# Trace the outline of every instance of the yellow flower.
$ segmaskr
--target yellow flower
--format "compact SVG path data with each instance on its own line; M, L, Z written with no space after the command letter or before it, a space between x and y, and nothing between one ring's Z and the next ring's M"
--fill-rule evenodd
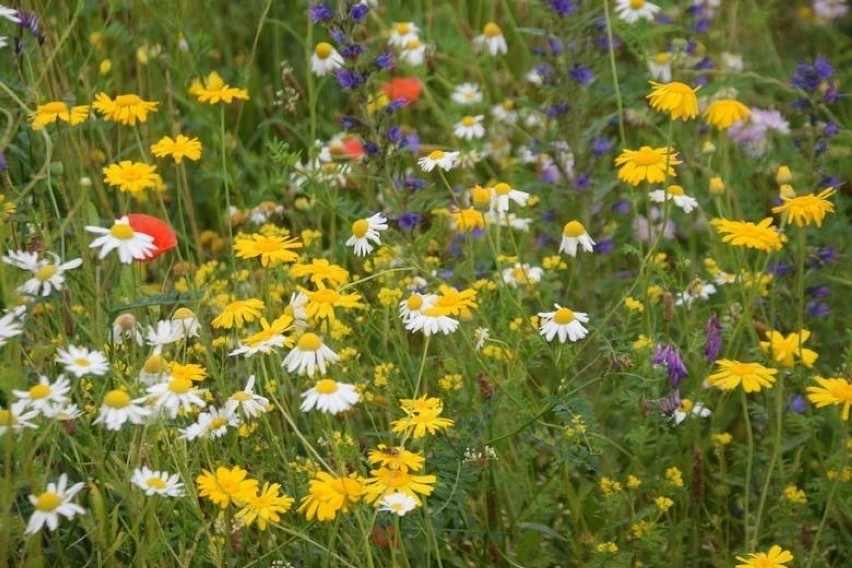
M810 194L791 198L782 196L783 204L772 209L772 213L781 213L786 214L787 219L793 222L799 227L803 227L810 224L814 224L820 228L827 213L834 213L834 204L827 200L837 191L833 188L828 188L816 195Z
M386 495L398 492L411 496L420 504L420 500L418 494L427 496L432 493L437 477L433 475L412 475L406 470L382 467L376 470L371 470L371 477L365 480L365 499L369 504Z
M446 310L447 315L456 316L465 320L470 318L471 314L470 310L477 307L476 298L477 294L476 290L470 289L459 291L449 286L443 284L439 286L439 294L435 305L440 308Z
M194 382L202 382L207 376L206 370L202 365L196 364L181 364L176 362L172 362L169 367L169 374L172 379L181 379Z
M722 433L712 434L711 438L714 444L721 447L730 444L733 438L731 434L726 432Z
M708 106L704 113L704 116L709 125L722 130L728 129L731 125L739 121L745 120L751 113L748 107L737 101L732 99L724 99L715 101Z
M361 499L364 489L362 482L355 476L349 476L341 478L337 478L325 472L319 472L309 483L309 495L304 496L298 511L303 512L309 521L315 518L320 521L333 520L340 511L347 512L350 505L357 503Z
M472 207L458 210L451 213L451 221L453 226L456 230L461 232L466 231L472 231L476 229L481 229L485 226L487 219L482 212Z
M651 81L652 91L647 97L652 108L661 112L668 112L673 120L681 119L685 121L696 117L698 113L698 105L695 93L699 88L694 89L688 85L678 82L673 82L662 84Z
M625 306L628 310L633 311L640 312L640 313L644 311L644 305L642 302L631 296L627 296L624 301Z
M810 331L804 329L799 333L791 333L786 336L774 330L771 330L766 332L768 341L760 342L760 347L763 352L769 354L775 362L785 367L793 367L794 363L794 356L800 358L803 364L808 368L812 367L818 356L816 352L810 349L803 348L802 345L810 336Z
M230 469L219 467L214 474L205 469L196 479L200 497L206 497L223 510L232 502L240 506L250 501L255 495L257 489L258 481L250 478L246 479L248 472L237 465Z
M173 158L176 163L181 163L184 157L194 161L200 160L202 148L200 141L196 138L191 139L186 136L181 134L174 139L166 135L150 147L152 154L158 157L164 157L169 156Z
M235 327L239 328L243 327L244 323L254 321L262 316L261 310L264 308L264 304L261 300L252 298L247 300L240 300L229 303L223 310L211 323L212 327L230 329Z
M644 181L651 183L662 183L669 177L676 177L676 173L673 167L682 163L673 147L664 147L653 148L649 146L643 146L638 150L625 149L615 160L615 165L619 166L618 175L619 179L635 186Z
M265 267L272 263L291 262L297 259L298 255L291 249L300 249L303 245L298 239L278 236L269 236L256 233L248 236L237 237L233 246L237 257L246 259L260 257L261 265Z
M743 564L737 564L735 568L786 568L786 564L790 562L794 559L793 555L788 551L784 550L778 545L773 545L767 553L752 553L747 556L749 557L737 556L736 559Z
M425 459L421 454L408 451L403 446L389 447L383 444L379 444L377 449L371 450L368 455L368 462L373 465L380 465L391 470L412 471L418 471L422 469L425 463Z
M661 513L664 513L670 509L674 505L674 501L672 499L662 496L658 496L654 501L655 505L657 506Z
M607 541L596 544L596 551L600 553L616 554L619 550L617 544L611 541Z
M300 291L308 298L308 302L305 307L306 313L309 318L335 320L334 307L349 309L366 307L359 301L363 298L357 293L347 294L342 294L333 289L323 288L312 292L300 287Z
M195 79L189 89L189 93L195 96L199 102L213 105L222 102L229 104L235 99L246 100L250 99L247 89L240 89L231 87L225 83L222 78L217 72L213 71L203 80Z
M325 284L329 284L333 286L340 286L347 283L349 279L349 274L347 270L335 264L330 263L327 259L313 259L310 264L299 263L292 266L290 270L291 274L294 278L300 278L306 276L310 276L310 281L318 285Z
M65 122L73 126L84 122L88 116L90 107L87 105L80 105L69 108L65 102L59 101L53 101L37 106L36 112L31 115L31 125L34 130L41 130L45 125L59 121Z
M816 408L822 408L831 405L842 405L841 417L844 421L849 419L850 415L850 407L852 407L852 384L847 379L841 378L824 378L820 376L816 376L812 379L820 386L811 386L807 388L807 398L818 407Z
M793 484L789 484L783 491L783 498L788 501L792 503L799 504L807 504L807 497L806 493Z
M428 434L435 434L438 430L451 427L455 422L450 419L439 417L444 407L440 398L428 398L426 394L417 399L401 399L401 408L407 413L406 417L392 422L392 432L399 433L416 438L420 438Z
M746 393L759 391L763 388L770 388L774 385L778 371L774 369L765 367L757 363L746 363L734 360L721 359L716 362L717 366L717 371L706 379L709 386L719 388L723 390L731 390L741 385Z
M781 249L786 238L772 226L772 218L766 217L757 224L749 222L734 221L723 219L714 219L710 222L717 230L722 237L723 242L736 246L743 246L768 252Z
M120 191L131 193L136 198L143 196L146 189L155 189L162 181L156 171L156 166L140 162L134 162L127 159L116 164L112 164L101 169L105 176L104 182L112 186L118 187Z
M623 488L621 483L612 479L608 477L602 477L599 481L598 485L603 495L609 497L615 494L622 492Z
M148 113L156 111L159 103L155 102L146 101L134 94L127 94L119 95L113 100L105 93L101 92L96 95L96 99L92 106L96 111L102 114L106 120L117 122L125 125L134 126L137 122L144 123L147 119Z
M295 500L287 495L279 495L280 483L264 483L263 488L253 497L246 500L242 509L234 517L244 522L246 526L251 526L256 519L258 527L261 531L266 530L268 522L280 522L279 513L286 513Z
M676 487L683 487L684 485L683 476L681 470L677 467L669 467L665 472L665 477L668 483Z

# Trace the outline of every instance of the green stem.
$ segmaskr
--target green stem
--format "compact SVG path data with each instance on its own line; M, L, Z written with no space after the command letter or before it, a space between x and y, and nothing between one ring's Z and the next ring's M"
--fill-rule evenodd
M751 535L749 528L749 512L750 508L749 503L754 451L754 440L752 427L748 409L747 395L742 388L740 391L745 423L746 425L747 443L746 478L744 488L744 518L745 550L753 550Z

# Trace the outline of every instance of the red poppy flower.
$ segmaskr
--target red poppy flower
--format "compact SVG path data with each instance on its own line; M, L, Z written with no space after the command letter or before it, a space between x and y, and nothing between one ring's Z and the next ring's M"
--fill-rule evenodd
M381 88L384 93L392 100L403 98L406 100L406 106L412 103L418 99L422 91L423 87L422 83L415 77L395 77L388 82L384 83Z
M364 146L360 139L354 137L352 138L348 138L343 141L343 151L348 159L355 160L359 159L364 153Z
M165 222L158 218L149 215L132 213L127 215L130 227L135 231L149 235L153 238L153 243L156 248L147 257L141 260L146 262L152 260L161 254L177 246L177 239L174 230Z

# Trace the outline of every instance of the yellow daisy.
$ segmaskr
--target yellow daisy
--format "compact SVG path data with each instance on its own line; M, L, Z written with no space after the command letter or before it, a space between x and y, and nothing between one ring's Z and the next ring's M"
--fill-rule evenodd
M799 227L803 227L810 224L814 224L820 228L826 215L835 211L833 203L827 199L837 192L834 188L828 188L816 195L810 194L791 198L782 196L783 204L772 209L773 213L785 214L787 219L793 222Z
M635 186L644 181L651 183L662 183L668 178L677 177L674 167L682 163L673 147L661 147L653 148L649 146L643 146L638 150L625 149L615 160L615 165L619 166L618 175L619 179Z
M46 125L59 121L67 123L73 126L84 122L88 116L90 107L87 105L80 105L69 108L65 102L59 101L53 101L44 104L38 105L36 110L31 117L31 125L34 130L40 130Z
M699 88L694 89L688 85L678 82L672 82L663 84L651 81L652 92L646 96L651 107L660 112L668 112L672 119L688 120L696 117L698 113L698 103L695 93Z
M249 100L249 95L246 89L233 88L226 84L222 78L217 72L213 71L205 77L203 81L198 79L194 80L189 89L189 93L195 96L199 102L205 103L213 105L222 102L229 104L235 99L244 100Z
M201 142L196 138L190 138L182 134L173 139L169 136L165 136L149 148L154 156L161 157L171 156L176 163L181 163L184 157L196 161L200 159L202 149Z
M237 237L233 246L237 257L246 259L260 257L261 264L264 268L271 264L295 261L299 255L292 250L299 249L304 245L298 239L272 235L254 234L247 236Z
M722 237L723 242L736 246L741 246L769 252L781 249L786 239L784 235L779 233L772 225L772 218L766 217L757 224L749 222L734 221L723 219L714 219L710 222L717 230Z
M852 384L846 378L824 378L820 376L816 376L812 379L820 386L811 386L807 388L807 396L809 400L817 406L817 408L821 408L831 405L842 405L841 418L845 421L849 419L850 415L850 407L852 407Z
M774 385L778 371L764 366L758 363L750 363L724 359L716 360L717 368L716 372L707 378L707 384L712 387L716 387L725 390L732 390L740 385L746 393L756 392L764 388L770 388Z
M733 99L722 99L713 102L708 106L703 115L706 119L707 123L716 128L722 130L728 129L732 124L746 119L750 116L751 112L749 108L743 104Z
M147 120L148 113L156 111L159 103L144 100L134 94L125 94L119 95L114 99L110 98L106 93L102 92L96 95L95 101L91 106L107 120L126 125L133 126L138 122L143 123Z

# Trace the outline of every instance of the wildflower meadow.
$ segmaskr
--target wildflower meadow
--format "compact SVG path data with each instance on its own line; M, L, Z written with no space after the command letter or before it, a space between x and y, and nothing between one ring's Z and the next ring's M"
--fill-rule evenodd
M847 0L335 0L287 1L5 0L0 18L0 566L457 567L844 567L852 563L852 345L848 238L852 171L852 19Z

